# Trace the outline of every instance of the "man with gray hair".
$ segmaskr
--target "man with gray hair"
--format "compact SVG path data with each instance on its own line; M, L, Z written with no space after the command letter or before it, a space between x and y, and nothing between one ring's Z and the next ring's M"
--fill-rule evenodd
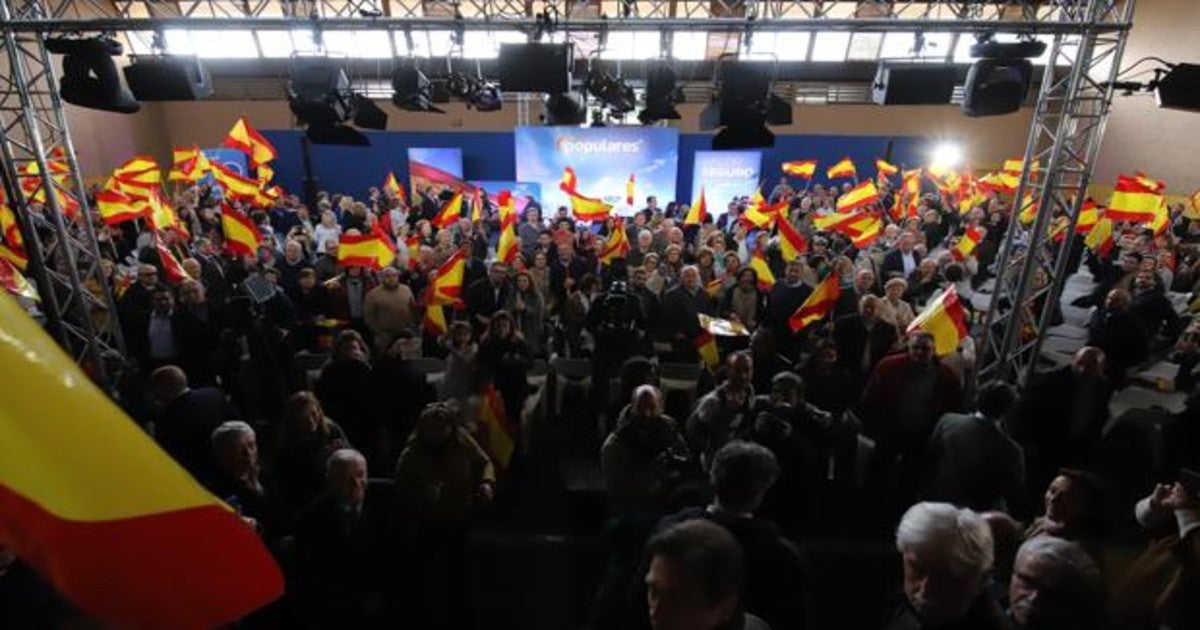
M1017 628L1035 630L1080 630L1105 627L1101 594L1100 572L1091 557L1077 544L1053 536L1041 535L1026 541L1018 550L1008 590L1010 619Z
M701 331L698 318L698 314L714 315L715 309L702 287L699 269L693 265L686 265L681 270L679 284L665 291L662 297L662 322L675 333L672 340L677 360L686 361L694 361L697 356L693 343Z
M240 515L260 531L269 535L277 514L273 500L260 479L260 463L258 455L256 433L247 422L233 420L222 423L211 434L215 470L213 476L205 485L211 493L237 509Z
M912 506L903 516L896 531L896 545L903 558L903 576L904 601L900 603L884 626L885 630L963 629L979 630L1002 629L1005 625L1002 612L988 591L993 561L993 540L987 523L978 513L946 503L922 502Z

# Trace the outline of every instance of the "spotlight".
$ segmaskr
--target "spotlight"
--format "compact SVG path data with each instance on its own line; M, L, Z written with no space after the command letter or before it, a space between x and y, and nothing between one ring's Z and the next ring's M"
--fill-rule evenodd
M970 56L976 58L1004 58L1008 59L1025 58L1036 58L1045 53L1047 46L1045 42L1028 37L1022 37L1018 42L998 42L993 39L994 33L986 32L977 35L977 42L970 47Z
M617 115L623 115L634 110L636 106L636 96L632 87L621 77L613 77L604 72L592 69L589 73L585 83L587 91Z
M494 83L486 81L480 77L472 77L459 73L454 73L446 81L446 87L450 95L465 102L469 108L474 108L481 112L496 111L502 109L502 97L498 85Z
M581 125L586 121L587 111L581 98L576 94L569 92L550 94L545 95L543 120L546 125Z
M311 141L318 144L339 144L368 145L369 141L366 136L345 125L358 117L358 107L363 97L351 91L348 79L344 71L336 61L323 57L293 57L293 64L287 88L287 95L290 109L300 122L308 127L307 133ZM377 118L368 111L361 120L377 125Z
M931 165L943 167L950 169L955 167L962 161L963 155L961 147L956 144L946 142L936 145L933 149L931 156Z
M646 106L637 118L644 124L650 124L659 120L677 120L682 118L673 105L684 101L682 89L676 85L677 76L673 68L667 62L663 61L652 66L648 72L646 82Z
M774 146L774 135L766 126L792 124L792 108L790 103L770 93L772 68L760 62L740 62L722 59L718 68L720 88L717 96L700 114L700 127L704 130L725 128L713 137L713 149L753 148Z
M1162 108L1178 109L1188 111L1200 111L1200 65L1181 63L1172 65L1169 71L1160 79L1156 79L1154 87L1158 106Z
M45 45L49 52L63 55L63 76L60 82L60 94L66 102L82 107L122 113L133 113L140 110L140 105L121 83L113 57L123 54L123 46L107 36L86 39L52 38L46 40Z
M392 80L393 93L392 101L398 108L408 111L445 113L444 111L434 106L430 82L421 71L414 66L400 67L393 73Z

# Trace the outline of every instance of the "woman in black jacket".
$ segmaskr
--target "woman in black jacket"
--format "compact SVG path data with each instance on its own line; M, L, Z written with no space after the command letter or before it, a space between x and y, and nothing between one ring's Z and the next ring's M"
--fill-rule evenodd
M531 361L530 349L522 335L516 331L512 315L508 311L500 310L494 313L489 323L487 331L482 335L478 356L478 360L485 382L491 382L502 398L508 420L514 425L519 425L521 408L528 393L527 371Z

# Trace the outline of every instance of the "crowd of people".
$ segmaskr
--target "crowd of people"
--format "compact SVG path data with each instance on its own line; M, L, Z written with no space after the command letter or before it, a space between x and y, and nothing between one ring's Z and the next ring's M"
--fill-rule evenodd
M225 252L217 191L203 185L180 191L174 205L187 228L160 234L190 277L172 283L143 221L96 227L107 274L118 292L115 318L96 312L100 327L118 322L128 356L108 357L114 396L171 456L258 531L288 576L285 598L245 622L248 627L463 627L470 608L468 535L499 504L519 502L540 456L533 435L553 417L568 418L572 442L600 467L609 518L603 525L606 561L588 617L592 628L839 628L821 598L825 579L805 551L812 540L892 540L903 575L895 602L855 602L880 613L880 628L1200 628L1200 496L1199 402L1160 422L1153 467L1132 484L1113 448L1109 400L1148 359L1167 357L1180 365L1173 387L1192 395L1200 356L1200 326L1179 315L1166 292L1192 293L1199 264L1200 224L1172 211L1172 227L1160 235L1123 225L1110 251L1094 252L1075 239L1071 267L1085 264L1096 283L1076 305L1094 308L1074 360L1023 384L972 381L977 349L969 336L954 353L937 356L933 336L907 329L926 304L953 286L979 331L972 299L991 277L1013 210L996 194L965 212L940 193L925 193L913 218L896 219L885 207L880 237L859 249L845 233L820 230L813 221L832 212L843 187L793 187L784 179L769 196L807 243L807 252L788 257L773 230L744 220L748 199L731 200L724 212L687 225L688 206L649 199L624 222L577 223L566 206L549 212L528 198L516 231L520 251L513 262L494 260L500 225L495 209L439 230L432 224L450 191L425 189L409 203L375 188L361 199L323 192L307 203L287 195L270 208L246 210L265 239L253 257ZM590 385L565 412L529 375L534 366L557 357L590 361ZM668 387L660 372L668 364L700 365L701 314L742 324L751 334L718 338L720 357L683 389ZM375 232L377 225L399 244L396 262L381 269L337 263L341 237ZM459 304L445 307L426 303L431 274L459 251L467 260ZM796 332L788 320L830 273L843 288L831 315ZM505 416L516 452L501 458L489 447L487 412ZM1041 299L1019 307L1029 335L1046 307L1061 324L1061 306ZM1132 565L1113 560L1114 547L1151 540ZM599 255L620 228L631 249L611 262ZM444 308L449 330L441 335L423 325L426 308ZM984 236L969 256L952 254L968 227ZM430 383L422 360L442 358L441 380Z

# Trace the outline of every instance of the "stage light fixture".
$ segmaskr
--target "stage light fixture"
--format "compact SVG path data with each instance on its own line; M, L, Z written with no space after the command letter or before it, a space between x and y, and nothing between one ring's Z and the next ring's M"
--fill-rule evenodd
M717 77L719 84L717 96L700 114L700 128L704 130L721 129L713 138L713 149L757 148L774 146L774 135L766 125L784 125L792 123L792 108L789 102L770 93L773 67L761 62L747 62L737 61L731 57L725 57L719 61Z
M477 76L473 77L460 73L453 73L446 81L446 87L450 95L466 103L468 108L473 108L482 112L499 111L502 107L502 96L496 83L487 81Z
M434 105L431 83L419 69L414 66L406 66L396 69L392 76L392 85L394 92L391 100L398 108L408 111L446 113Z
M979 58L1016 59L1025 58L1036 58L1045 53L1047 46L1045 42L1035 39L1031 36L1022 36L1017 42L999 42L994 40L994 33L986 32L976 35L977 41L969 48L970 57Z
M934 146L931 155L931 165L938 167L942 167L951 169L959 165L963 158L963 152L961 147L957 144L949 142L944 142Z
M614 77L605 72L594 69L589 72L585 82L585 86L589 94L598 100L614 114L623 115L633 111L636 106L636 96L632 87L621 77Z
M1162 71L1156 71L1156 79L1154 83L1157 105L1162 108L1177 109L1188 111L1200 111L1200 65L1183 63L1177 63L1172 66L1161 79L1157 78Z
M660 120L677 120L681 118L679 113L675 108L675 104L685 101L682 88L677 85L677 76L675 71L667 61L663 60L655 63L649 69L647 73L645 98L647 106L638 114L639 121L645 124L651 124Z
M1016 58L1006 59L989 59L977 60L969 69L964 85L961 109L967 117L978 117L1002 115L1018 111L1028 94L1033 78L1033 64L1027 59Z
M307 135L312 142L318 144L331 144L370 145L369 138L345 124L357 119L359 103L365 98L350 89L349 80L340 64L335 60L324 57L297 57L292 58L292 66L287 91L289 107L298 120L307 127ZM377 124L369 112L363 120Z
M133 113L140 110L140 105L129 91L123 87L113 57L123 54L123 46L118 42L105 36L85 39L69 38L50 38L45 41L46 48L50 53L63 55L63 76L60 81L60 94L66 102L86 108L123 113Z
M545 95L544 101L544 111L542 118L545 124L553 126L562 125L581 125L586 121L588 112L581 98L576 94L568 92Z

